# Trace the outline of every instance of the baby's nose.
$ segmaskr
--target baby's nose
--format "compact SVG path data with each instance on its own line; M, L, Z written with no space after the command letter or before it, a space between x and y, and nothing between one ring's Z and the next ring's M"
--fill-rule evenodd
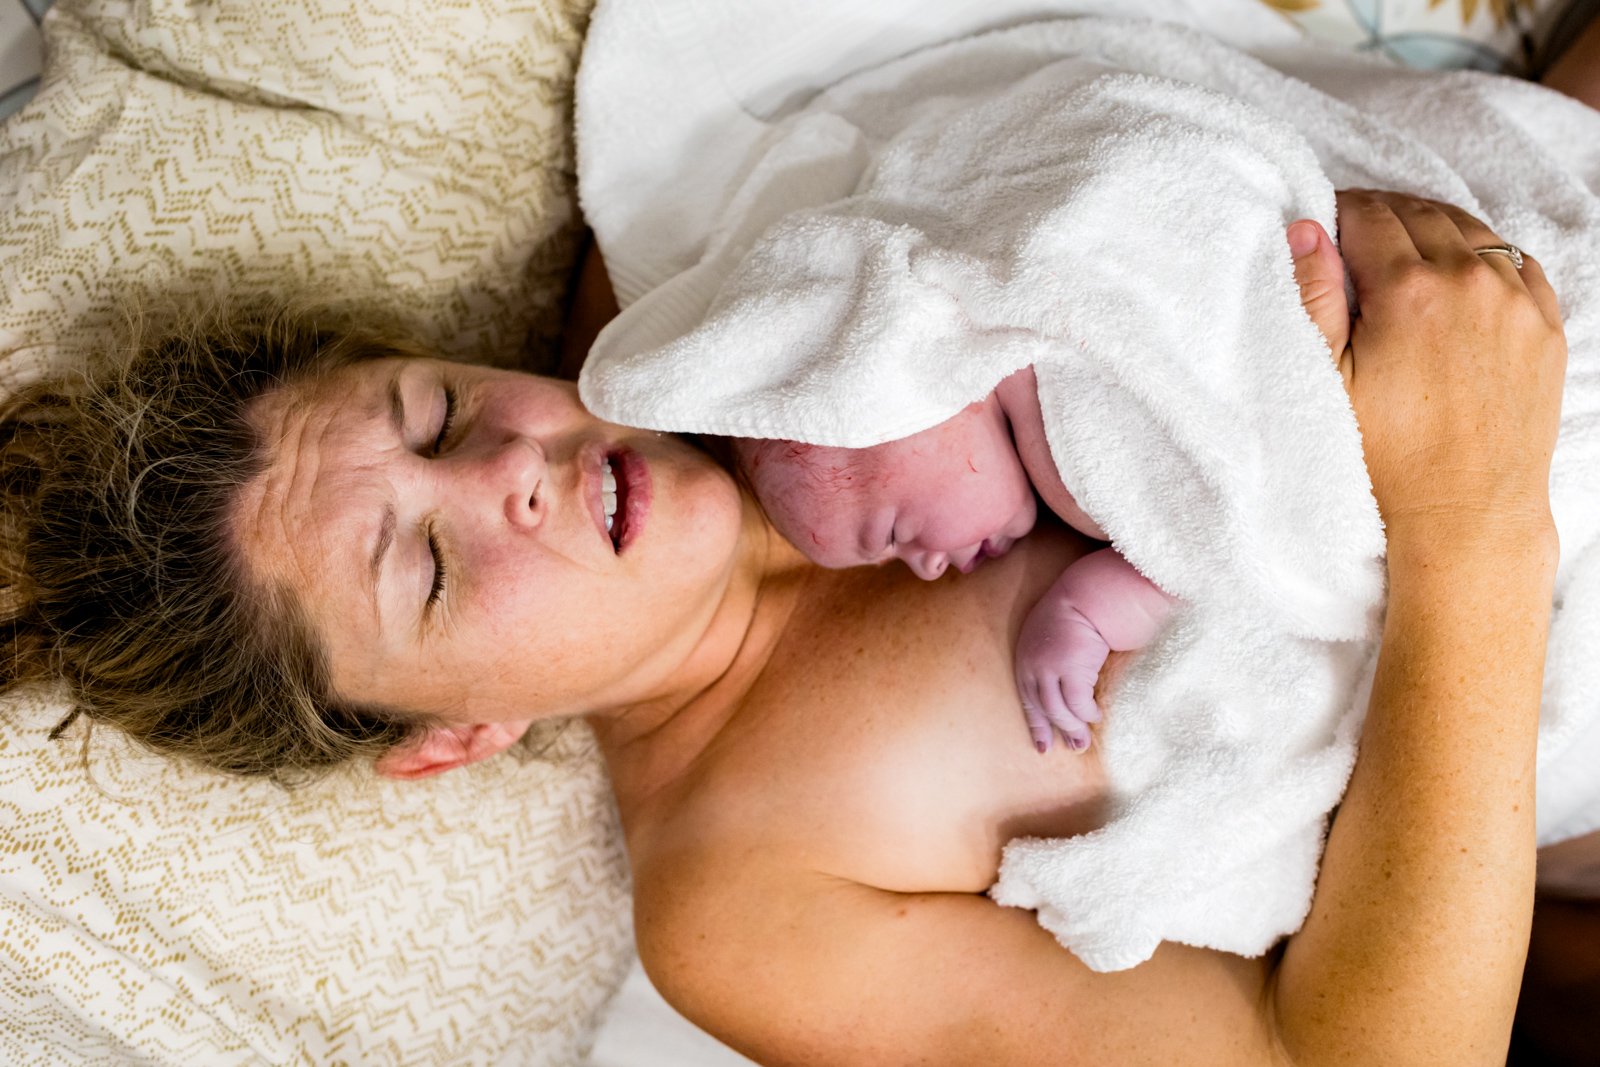
M905 562L921 579L930 581L939 578L949 566L949 557L943 553L920 553L906 558Z

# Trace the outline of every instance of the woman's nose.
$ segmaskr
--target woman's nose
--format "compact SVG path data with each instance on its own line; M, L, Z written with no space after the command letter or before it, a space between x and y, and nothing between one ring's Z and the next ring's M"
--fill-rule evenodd
M547 511L548 467L545 455L538 442L528 437L518 435L494 448L484 458L484 482L491 499L500 502L507 520L515 526L530 528L539 525Z

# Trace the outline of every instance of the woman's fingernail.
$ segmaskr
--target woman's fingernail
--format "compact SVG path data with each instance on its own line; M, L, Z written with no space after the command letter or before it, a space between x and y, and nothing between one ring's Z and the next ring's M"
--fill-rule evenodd
M1089 739L1076 736L1071 736L1069 740L1070 747L1075 751L1081 752L1089 747Z
M1046 753L1048 749L1048 745L1047 742L1040 740L1035 740L1035 747L1040 754Z
M1318 244L1318 236L1316 227L1311 222L1299 221L1289 227L1287 233L1288 241L1292 255L1296 258L1301 258L1314 252Z

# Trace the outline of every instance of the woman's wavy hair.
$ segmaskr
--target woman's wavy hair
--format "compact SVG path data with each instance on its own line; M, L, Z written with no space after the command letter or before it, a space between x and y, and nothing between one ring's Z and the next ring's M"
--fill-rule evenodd
M222 771L294 784L360 756L373 757L411 739L424 723L385 709L358 706L333 696L326 654L290 596L250 580L226 527L240 487L264 469L266 447L246 416L253 401L274 388L368 358L421 355L412 345L329 311L273 310L213 311L129 323L125 342L84 368L21 388L0 405L0 691L42 683L63 684L72 711L51 735L56 737L77 718L113 725L147 747Z

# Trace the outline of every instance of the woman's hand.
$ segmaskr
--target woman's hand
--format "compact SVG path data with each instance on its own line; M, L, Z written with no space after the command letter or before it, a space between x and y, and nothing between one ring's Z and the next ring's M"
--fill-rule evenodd
M1556 298L1537 262L1526 255L1521 271L1504 255L1479 256L1474 250L1504 244L1487 226L1455 207L1398 194L1353 190L1339 193L1343 255L1353 280L1360 310L1338 362L1362 431L1366 461L1391 545L1496 546L1553 534L1548 498L1549 465L1558 427L1566 348ZM1319 273L1317 258L1303 257L1306 277Z
M1328 838L1311 913L1285 951L1276 980L1273 1018L1281 1043L1296 1062L1504 1064L1532 910L1534 874L1534 762L1556 545L1547 489L1567 353L1554 294L1531 258L1519 273L1508 257L1473 251L1504 244L1485 226L1455 208L1391 193L1345 192L1339 198L1343 253L1361 306L1339 364L1362 431L1365 459L1387 528L1389 587L1379 655L1357 762ZM1304 293L1309 275L1327 275L1325 259L1296 254Z

